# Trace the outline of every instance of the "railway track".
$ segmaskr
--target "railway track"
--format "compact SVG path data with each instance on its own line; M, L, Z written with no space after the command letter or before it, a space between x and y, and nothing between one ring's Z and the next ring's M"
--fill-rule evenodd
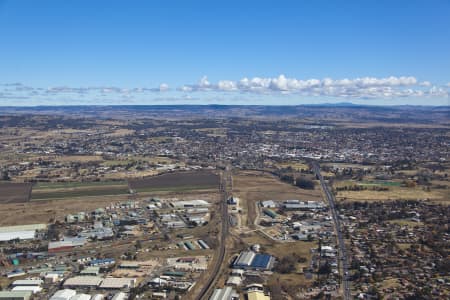
M227 204L227 200L231 192L232 184L231 167L227 167L225 171L222 175L220 187L221 199L220 205L221 217L221 235L219 241L220 244L218 250L218 258L215 262L211 275L195 299L198 300L208 299L210 292L213 287L220 272L221 267L225 257L226 249L226 239L228 235L229 227L229 221Z
M330 208L332 215L333 220L337 235L339 254L340 260L342 264L343 276L342 275L343 295L345 300L351 300L350 283L348 277L348 258L344 241L342 233L340 227L340 223L335 205L335 200L333 195L320 172L320 167L317 162L313 161L312 164L314 172L319 180L322 188L327 198Z

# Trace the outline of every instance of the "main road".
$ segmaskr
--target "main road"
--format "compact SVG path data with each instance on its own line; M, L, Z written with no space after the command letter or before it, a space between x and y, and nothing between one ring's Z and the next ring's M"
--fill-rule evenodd
M314 160L312 163L314 173L315 173L318 180L319 180L323 190L327 198L332 216L334 224L336 230L339 252L339 257L342 264L343 275L342 276L342 282L344 290L343 293L344 299L347 300L351 299L350 284L348 278L348 259L345 245L341 230L339 217L338 216L335 205L335 199L333 194L330 190L324 179L320 172L320 168L319 164Z
M232 182L231 167L227 166L221 177L220 190L221 197L220 202L221 226L221 234L219 240L219 242L217 258L213 267L212 272L207 281L198 295L197 294L196 300L207 299L210 292L213 287L215 282L219 275L220 270L225 257L226 249L226 239L228 235L229 229L229 222L228 213L227 200L230 195L232 186Z

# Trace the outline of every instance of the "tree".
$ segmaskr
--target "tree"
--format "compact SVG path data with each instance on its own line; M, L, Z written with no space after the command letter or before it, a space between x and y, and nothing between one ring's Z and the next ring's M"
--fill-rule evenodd
M296 186L303 189L310 189L310 190L314 189L315 185L314 181L311 180L304 177L298 177L296 180Z

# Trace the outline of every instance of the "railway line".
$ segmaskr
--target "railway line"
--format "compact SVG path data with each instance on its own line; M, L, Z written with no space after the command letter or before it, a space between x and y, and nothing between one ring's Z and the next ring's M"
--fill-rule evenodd
M221 234L219 240L219 244L217 258L213 267L212 272L207 281L195 299L198 300L208 299L208 297L219 275L221 268L223 262L225 257L226 251L226 239L228 235L229 229L229 220L228 213L227 200L231 192L232 186L232 182L231 167L227 167L223 174L222 174L220 186L221 202L220 200L221 223Z
M335 227L337 236L339 252L339 257L342 264L342 268L343 272L342 277L343 295L345 300L351 300L350 283L348 277L348 256L347 256L345 244L341 230L339 217L335 205L335 200L334 196L330 190L328 186L320 172L320 167L317 162L313 161L312 164L314 173L315 173L317 178L320 182L322 188L327 198Z

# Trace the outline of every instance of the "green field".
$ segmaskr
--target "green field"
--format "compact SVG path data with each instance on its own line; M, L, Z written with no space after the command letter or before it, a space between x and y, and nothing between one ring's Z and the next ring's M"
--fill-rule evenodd
M141 188L135 189L136 192L141 193L162 192L166 191L169 192L180 192L187 191L202 190L206 190L217 189L217 186L211 185L197 186L187 185L187 186L167 187L155 187Z
M42 183L38 183L33 186L33 190L46 189L54 189L75 188L91 187L112 186L122 186L126 187L128 182L124 181L98 181L96 182L60 182Z

